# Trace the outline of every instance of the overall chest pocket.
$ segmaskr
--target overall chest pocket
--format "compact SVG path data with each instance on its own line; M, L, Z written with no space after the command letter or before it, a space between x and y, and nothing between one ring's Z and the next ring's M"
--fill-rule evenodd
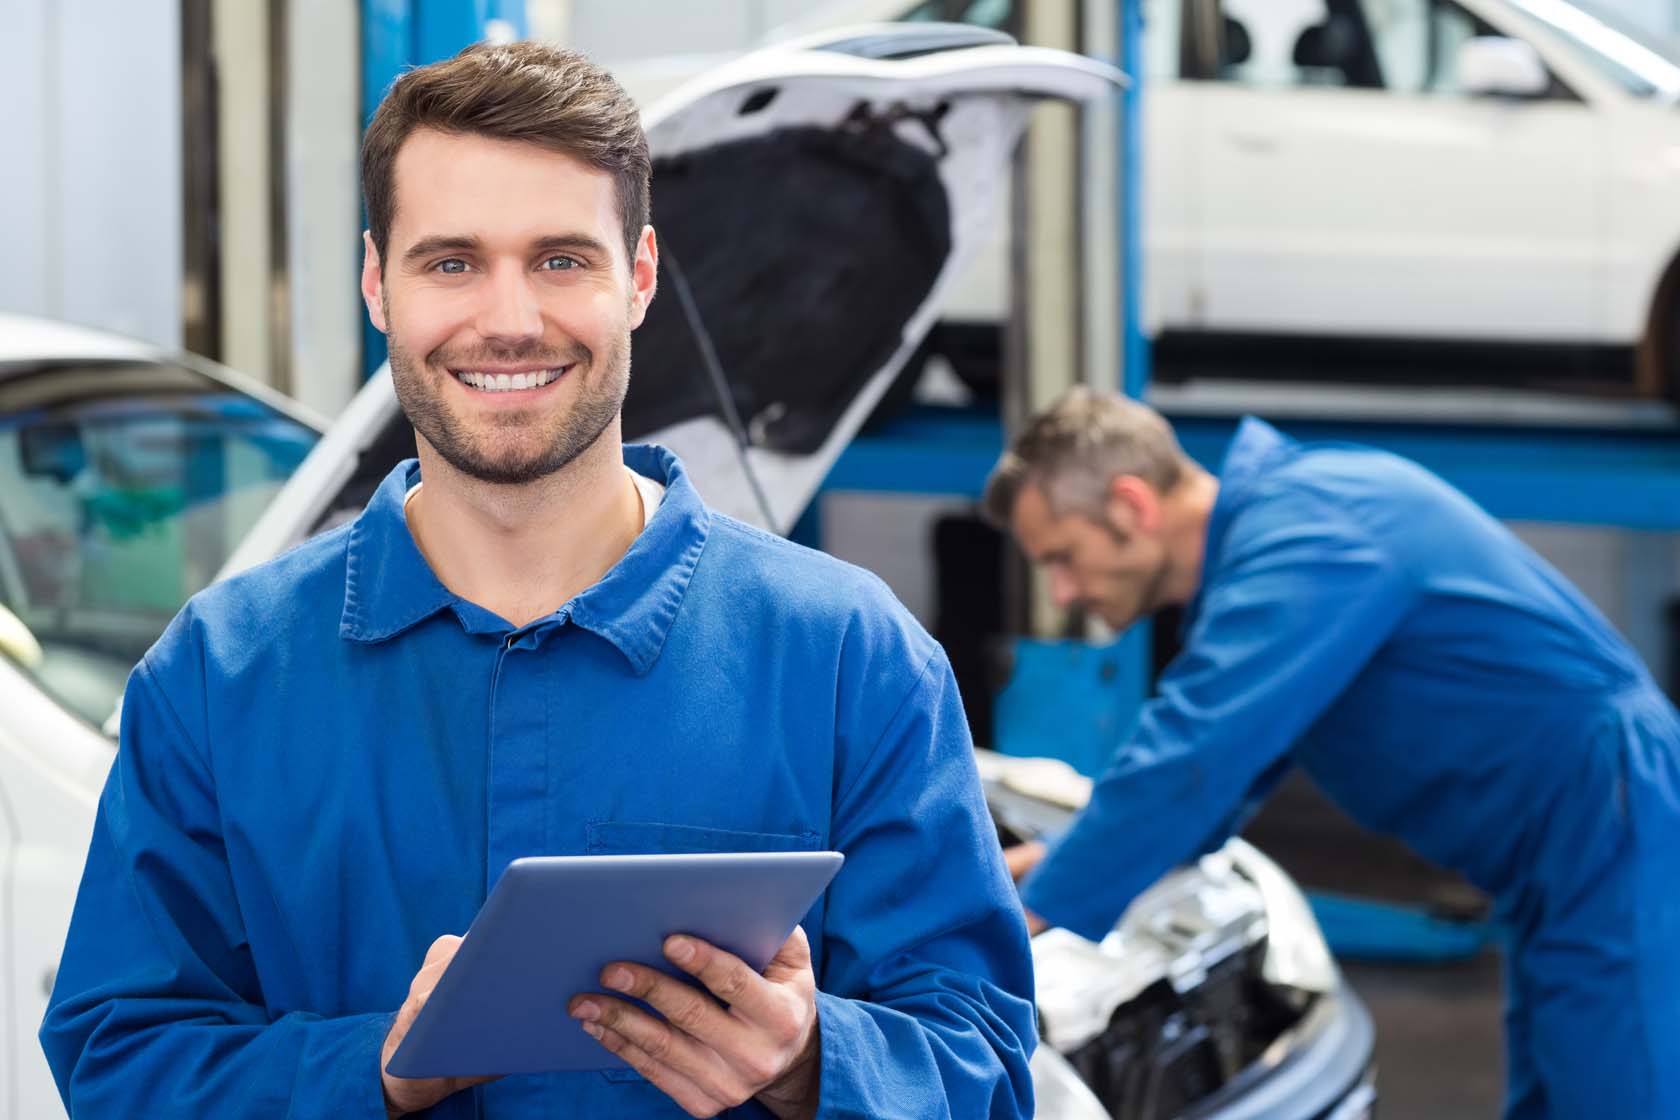
M585 836L587 854L691 854L743 852L814 851L823 848L823 835L813 830L791 833L759 832L665 823L599 820L587 822ZM642 1075L629 1067L601 1071L603 1077L612 1082L644 1082Z

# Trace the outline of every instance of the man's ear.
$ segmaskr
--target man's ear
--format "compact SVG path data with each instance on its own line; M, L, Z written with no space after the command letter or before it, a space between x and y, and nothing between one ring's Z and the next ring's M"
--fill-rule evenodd
M369 317L374 327L382 333L389 333L382 298L382 264L377 250L372 240L370 232L364 230L364 259L362 267L360 288Z
M1153 534L1158 531L1161 518L1160 496L1153 486L1138 476L1120 475L1111 480L1108 491L1107 510L1108 516L1114 527L1128 536L1138 533Z
M632 283L630 317L629 327L633 330L640 326L655 294L657 284L658 246L653 226L649 225L643 227L631 265Z

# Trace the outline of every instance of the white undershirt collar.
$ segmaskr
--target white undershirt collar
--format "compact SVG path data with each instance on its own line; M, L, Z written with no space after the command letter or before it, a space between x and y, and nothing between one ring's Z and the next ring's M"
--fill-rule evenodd
M645 527L652 514L662 501L666 489L664 485L633 470L626 466L625 470L630 475L639 496L642 513L642 527ZM408 505L421 490L424 481L417 481L406 493L403 502L404 513L406 520Z

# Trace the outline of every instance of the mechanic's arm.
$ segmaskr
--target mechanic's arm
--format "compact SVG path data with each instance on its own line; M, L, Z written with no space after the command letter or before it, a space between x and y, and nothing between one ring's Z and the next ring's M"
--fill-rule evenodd
M820 1057L820 1117L1025 1117L1033 1114L1028 1061L1036 1041L1030 950L1021 913L981 794L968 727L954 678L942 650L935 650L906 697L886 717L857 764L848 766L836 805L832 843L846 854L846 864L828 891L823 933L824 951L816 998Z
M62 961L40 1038L65 1104L74 1117L362 1117L383 1120L387 1112L380 1079L380 1047L394 1016L376 1013L331 1019L296 1011L277 1015L264 1005L228 868L215 791L205 759L145 661L131 675L122 710L120 747L104 791Z
M1091 801L1023 885L1023 900L1030 913L1091 939L1101 939L1133 898L1170 868L1195 855L1232 828L1243 800L1350 683L1399 624L1412 599L1411 584L1403 572L1336 509L1307 495L1288 499L1291 508L1235 520L1229 529L1219 582L1210 588L1182 652L1161 677L1159 695L1145 704L1137 729L1093 789Z

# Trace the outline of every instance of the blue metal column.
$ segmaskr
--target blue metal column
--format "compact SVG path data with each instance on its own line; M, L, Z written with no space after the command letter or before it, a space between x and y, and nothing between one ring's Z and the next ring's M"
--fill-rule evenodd
M362 117L364 130L391 84L406 69L445 59L496 31L521 39L530 33L525 0L362 0ZM375 372L386 358L385 337L364 319L363 378ZM359 251L355 265L360 266Z
M1013 665L1009 683L997 698L994 712L995 748L1008 755L1057 757L1092 778L1105 769L1121 739L1130 732L1151 685L1153 623L1145 618L1110 643L1102 645L1076 640L1052 641L1018 638L1013 641ZM1142 19L1140 0L1117 0L1120 37L1118 67L1133 80L1121 94L1116 137L1119 232L1119 305L1115 310L1122 325L1121 388L1127 395L1141 399L1149 381L1149 346L1141 331L1139 285L1141 280L1140 203L1142 146L1140 142L1140 105L1145 83L1140 72Z
M1129 396L1142 398L1150 377L1151 350L1140 321L1140 288L1142 276L1141 229L1141 163L1143 156L1141 110L1147 78L1142 69L1143 20L1140 0L1120 0L1121 47L1119 68L1133 80L1123 93L1118 148L1121 154L1120 196L1119 200L1122 271L1120 290L1123 334L1124 389Z
M1141 105L1146 83L1142 68L1143 19L1140 0L1118 0L1120 36L1119 68L1132 80L1122 92L1116 148L1120 166L1117 178L1120 246L1119 313L1122 326L1122 386L1128 396L1142 399L1150 378L1150 351L1140 321L1140 286L1142 278L1141 203L1143 145L1140 138ZM1108 683L1105 690L1113 696L1108 705L1098 707L1098 726L1111 727L1109 734L1071 742L1079 745L1074 755L1063 757L1083 773L1094 777L1106 769L1122 736L1128 735L1150 690L1153 655L1153 621L1146 618L1133 625L1106 650L1094 650L1098 654L1110 652L1118 670L1116 679ZM999 726L1003 719L1004 698L1000 697Z

